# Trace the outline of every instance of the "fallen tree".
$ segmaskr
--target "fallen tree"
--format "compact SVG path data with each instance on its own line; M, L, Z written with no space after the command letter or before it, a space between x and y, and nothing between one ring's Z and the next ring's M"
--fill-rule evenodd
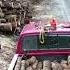
M12 27L11 23L1 23L0 26L0 30L3 31L12 31Z

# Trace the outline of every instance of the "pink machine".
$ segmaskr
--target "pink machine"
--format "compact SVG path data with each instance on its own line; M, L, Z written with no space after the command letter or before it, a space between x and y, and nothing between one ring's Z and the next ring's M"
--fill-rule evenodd
M68 24L64 25L66 24L62 24L62 23L56 26L56 29L54 29L48 24L44 24L43 26L42 22L30 22L29 24L25 25L21 33L20 34L19 38L17 42L16 49L16 54L15 54L8 70L13 70L13 69L15 65L16 60L17 62L17 58L22 56L22 54L24 58L25 56L28 57L35 56L41 59L42 60L47 59L51 60L51 61L55 59L59 61L61 60L59 59L66 59L67 56L70 55L70 25Z

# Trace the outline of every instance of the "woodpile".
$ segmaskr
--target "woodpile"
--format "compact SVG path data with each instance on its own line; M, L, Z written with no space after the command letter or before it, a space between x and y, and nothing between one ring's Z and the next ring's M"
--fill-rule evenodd
M44 61L36 60L38 59L34 56L33 56L30 58L25 60L21 59L20 60L20 56L18 59L15 67L14 70L70 70L70 57L69 55L67 60L61 60L61 62L60 63L55 60L54 61L46 60L42 60Z
M2 18L1 20L0 18L0 23L6 23L6 19Z
M30 19L29 18L32 15L29 13L32 12L32 8L31 8L32 7L30 2L30 0L2 0L0 1L0 26L2 27L0 28L1 31L3 29L3 32L4 30L6 31L6 30L9 31L4 27L8 25L7 23L11 23L12 31L15 32L17 28L25 24L24 23L28 23ZM28 19L25 18L25 17L28 17ZM9 26L7 27L11 29ZM28 20L28 22L26 22ZM3 23L5 23L5 25ZM21 24L23 24L21 25ZM26 13L25 12L26 12ZM25 13L25 14L24 13ZM30 15L29 14L30 14ZM24 20L25 19L25 20Z
M1 23L0 26L0 30L3 31L12 31L12 27L11 23Z

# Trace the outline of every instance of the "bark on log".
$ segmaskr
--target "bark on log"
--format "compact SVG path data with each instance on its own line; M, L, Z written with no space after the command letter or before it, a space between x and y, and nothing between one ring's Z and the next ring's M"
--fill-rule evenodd
M11 22L16 21L16 17L18 16L14 15L8 15L7 14L6 19L8 19L8 22Z
M31 66L30 66L25 69L27 70L33 70Z
M25 60L22 60L21 63L21 69L19 70L25 70Z
M62 65L57 62L52 62L52 70L63 70L63 69Z
M63 60L62 59L61 64L63 68L63 69L67 69L68 68L67 63L67 61Z
M2 9L0 7L0 12L2 12Z
M39 62L37 68L38 70L42 70L42 66L43 66L42 62Z
M49 60L45 60L44 62L43 60L43 70L51 70L51 62Z
M6 20L3 18L1 18L0 21L0 23L6 23Z
M26 64L27 66L30 65L34 64L36 62L36 58L37 57L33 56L25 62L27 63Z
M70 66L70 57L69 55L67 61Z
M0 30L5 31L12 31L12 27L11 23L8 23L4 24L6 23L1 23L0 26Z
M37 70L38 61L36 60L34 64L32 66L33 70Z
M3 5L1 0L0 3L0 7Z
M12 8L11 7L13 8L13 2L7 1L5 1L4 4L4 6L10 8L8 7Z
M20 8L21 8L21 4L19 3L15 3L13 6L13 8L17 8L15 9Z
M26 62L26 67L30 66L29 65L29 59L27 59Z
M45 60L44 62L43 60L43 70L51 70L51 62L49 60Z
M4 17L4 13L0 12L0 18L3 18Z
M61 64L63 68L63 70L70 70L70 66L67 61L63 60L62 59Z
M19 14L16 18L17 25L18 27L22 24L20 22L21 20L21 16Z
M18 23L16 20L16 17L18 16L14 15L8 15L6 18L9 20L7 21L11 23L13 32L16 31L16 30Z

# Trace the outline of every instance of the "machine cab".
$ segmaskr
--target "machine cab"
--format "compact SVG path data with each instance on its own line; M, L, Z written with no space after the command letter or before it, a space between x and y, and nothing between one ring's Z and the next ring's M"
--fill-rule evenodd
M52 30L44 31L46 32L41 34L40 30L38 30L38 29L35 22L31 22L30 24L25 25L20 35L20 37L17 43L17 47L16 52L18 54L25 54L26 51L28 53L26 54L32 56L47 55L69 55L70 53L70 28L57 28L56 30Z

